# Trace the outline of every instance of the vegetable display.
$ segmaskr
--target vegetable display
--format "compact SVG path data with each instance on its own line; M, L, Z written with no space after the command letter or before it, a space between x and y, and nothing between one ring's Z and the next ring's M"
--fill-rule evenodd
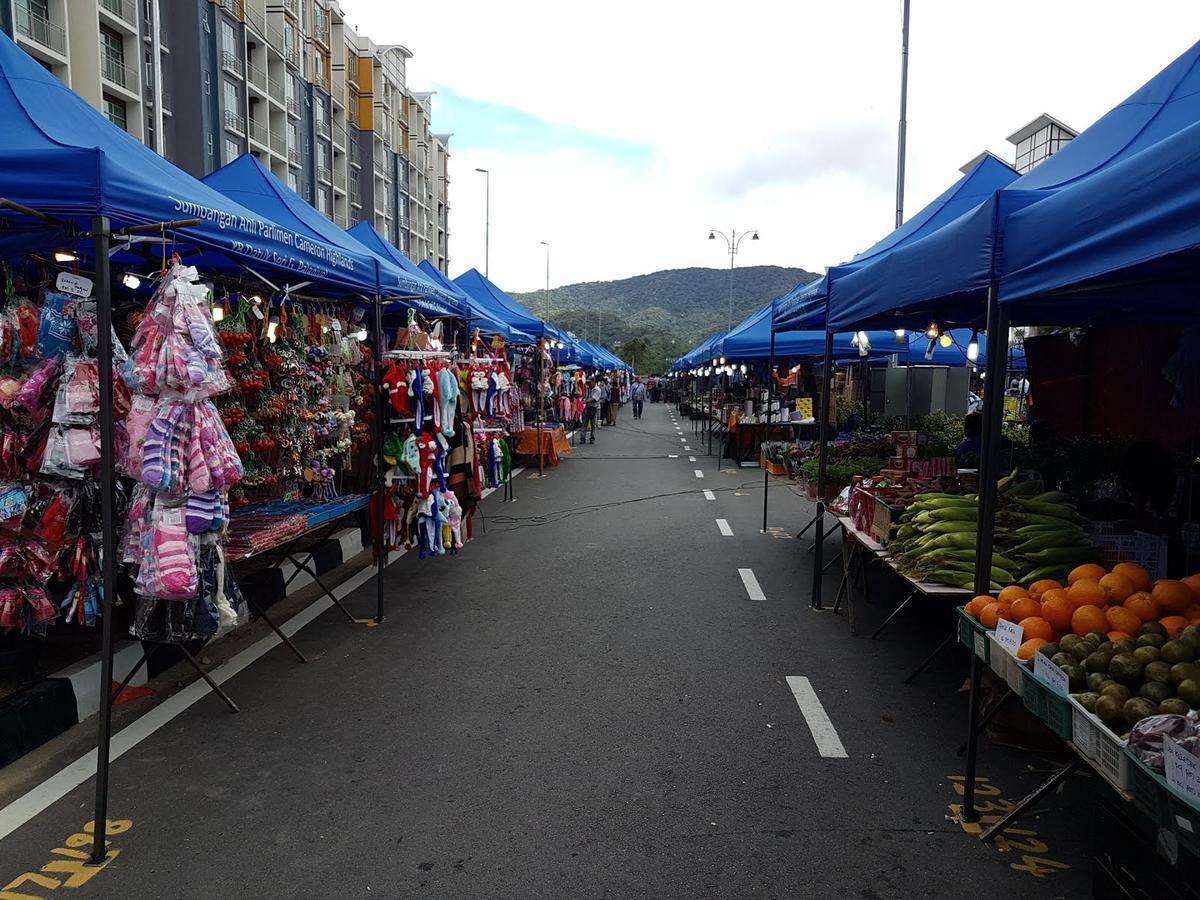
M1011 476L1000 484L991 572L992 590L1011 584L1029 585L1043 579L1062 579L1079 564L1100 560L1100 552L1085 529L1086 521L1067 501L1066 495L1054 491L1039 493L1034 481L1018 482ZM939 583L970 590L974 589L978 496L929 493L918 495L901 520L901 524L890 547L897 570L916 581Z

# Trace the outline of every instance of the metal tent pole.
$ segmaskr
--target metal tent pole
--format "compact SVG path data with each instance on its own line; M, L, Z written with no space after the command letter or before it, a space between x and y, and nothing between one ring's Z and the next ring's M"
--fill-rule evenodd
M376 556L377 571L376 584L376 614L374 620L377 624L384 622L384 574L387 564L387 551L384 536L385 484L384 429L388 406L385 401L383 387L382 298L377 294L374 299L373 339L375 360L376 421L375 434L376 468L375 489L378 517ZM415 423L419 431L421 423Z
M826 331L824 348L822 393L820 407L817 503L815 541L813 549L813 576L811 605L813 609L823 610L822 599L823 552L825 536L824 526L827 452L829 436L829 410L831 390L834 333Z
M767 401L767 411L766 426L764 436L764 444L770 440L770 431L772 414L774 378L773 374L775 346L775 332L772 326L769 350L767 376L768 380ZM766 467L762 449L760 446L760 457L763 461L764 474L763 519L762 532L766 534L768 517L768 501L770 474Z
M116 569L117 545L114 494L116 478L114 462L113 396L112 298L109 253L111 240L109 219L102 216L92 219L95 261L98 338L100 441L101 457L100 462L102 529L102 656L97 748L97 768L93 841L90 863L98 866L105 861L112 719L113 621L116 592Z
M899 228L903 223L906 150L906 117L908 78L909 42L910 0L903 1L902 48L901 91L898 142L895 227Z
M979 495L975 589L977 595L989 594L995 517L998 507L997 477L999 469L1000 435L1002 428L1004 394L1002 372L1007 349L1009 320L1008 312L998 302L997 284L993 279L988 292L986 329L988 341L978 489ZM969 715L964 793L964 819L973 820L978 816L974 808L982 668L978 656L972 652L969 703Z
M714 384L715 374L710 370L709 379L709 385L708 402L706 415L708 428L707 443L707 452L710 457L712 454L713 420ZM715 369L715 360L712 367Z
M543 349L540 342L536 345L537 361L535 372L537 383L534 394L537 404L536 419L538 454L538 468L539 478L543 477L544 473L543 464L544 466L542 447L542 422L544 398L542 394L543 355Z

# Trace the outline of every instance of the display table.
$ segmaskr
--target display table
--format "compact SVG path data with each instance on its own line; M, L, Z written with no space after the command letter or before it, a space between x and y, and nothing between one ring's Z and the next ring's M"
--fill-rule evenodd
M542 457L549 465L557 465L560 457L571 453L570 445L563 426L544 426L540 429L534 428L521 431L515 435L517 441L514 454L537 459L540 445Z

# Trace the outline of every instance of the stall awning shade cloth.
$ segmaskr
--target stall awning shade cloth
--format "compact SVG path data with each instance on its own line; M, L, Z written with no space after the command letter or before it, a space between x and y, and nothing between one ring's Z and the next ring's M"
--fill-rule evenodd
M1197 233L1197 125L1200 121L1200 48L1197 44L1050 158L972 210L929 237L897 249L835 284L830 291L830 327L855 327L874 322L919 322L927 315L953 322L979 322L989 286L995 281L1002 302L1010 289L1009 302L1100 281L1103 291L1092 301L1139 306L1153 286L1136 282L1143 277L1166 276L1180 284L1179 257L1194 253ZM1079 305L1058 315L1061 321L1089 307Z
M906 246L934 233L984 201L997 190L1011 183L1018 177L1016 171L992 155L987 154L953 185L900 226L870 248L848 262L830 269L821 279L798 287L780 300L774 319L776 332L802 328L821 327L825 325L826 301L837 281L900 247Z
M509 343L520 344L533 344L533 338L486 315L478 304L452 280L439 270L429 260L422 260L418 265L418 269L433 282L440 285L451 293L469 321L469 330L473 334L476 329L486 334L495 334L504 337Z
M363 221L350 228L347 233L373 253L402 270L409 277L413 292L419 294L422 302L415 305L428 315L467 318L457 296L438 283L433 281L402 253L385 239L370 223Z
M476 301L487 315L532 337L566 341L570 338L553 326L542 321L476 270L472 268L454 279L455 283Z
M712 345L714 355L732 360L747 360L768 359L771 354L771 332L773 311L781 301L777 300L753 313ZM776 360L823 357L826 333L821 330L784 331L775 335L774 354ZM897 352L893 332L870 332L868 336L871 357ZM834 347L835 358L859 356L857 345L851 343L854 333L835 336Z
M243 262L267 277L293 283L315 280L329 293L340 295L377 289L376 263L371 256L347 253L338 245L263 216L188 175L110 122L7 38L0 34L0 120L4 123L0 146L0 196L46 213L82 231L89 230L92 215L109 215L114 228L200 218L202 225L178 231L176 253L208 272L240 273ZM37 228L26 232L23 227L5 233L0 240L0 252L10 256L63 244L62 231ZM23 226L31 220L9 214L4 217Z

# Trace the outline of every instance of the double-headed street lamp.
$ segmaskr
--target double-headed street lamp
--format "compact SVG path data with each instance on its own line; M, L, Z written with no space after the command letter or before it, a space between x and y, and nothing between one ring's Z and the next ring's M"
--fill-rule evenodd
M715 240L718 234L726 241L730 260L728 310L728 322L727 331L732 329L733 281L733 274L736 256L741 242L747 235L751 235L751 239L755 241L759 240L757 229L746 230L739 234L736 230L731 230L728 235L721 231L712 229L708 236L708 240Z

